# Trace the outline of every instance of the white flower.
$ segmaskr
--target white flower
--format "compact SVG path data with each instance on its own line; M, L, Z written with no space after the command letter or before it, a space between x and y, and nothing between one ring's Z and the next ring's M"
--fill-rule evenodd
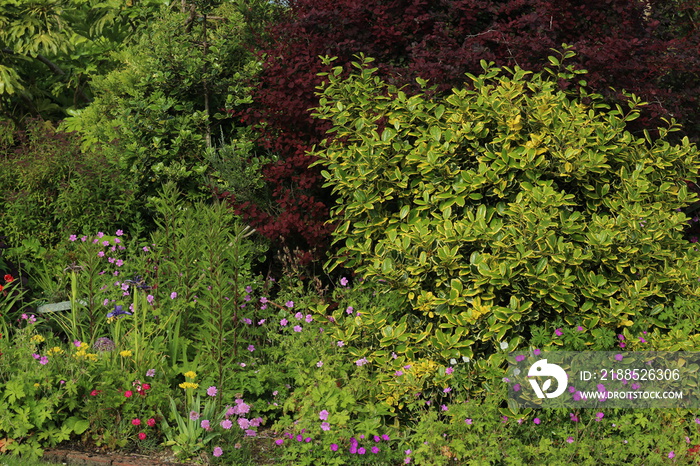
M456 359L452 358L453 359L449 359L451 360L449 361L451 365L453 365L457 364L457 363Z
M466 356L463 356L462 359L465 363L468 363L470 360L470 358Z
M518 376L521 372L519 368L516 368L513 370L513 374L514 376Z
M506 341L500 343L500 346L502 350L506 350L509 346L508 342L504 342Z

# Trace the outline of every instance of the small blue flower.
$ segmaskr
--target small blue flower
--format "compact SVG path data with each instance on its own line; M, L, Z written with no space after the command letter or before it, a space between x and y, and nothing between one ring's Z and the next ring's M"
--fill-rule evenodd
M107 314L107 319L116 318L123 315L132 315L132 313L127 311L124 311L122 306L120 305L115 305L115 309Z

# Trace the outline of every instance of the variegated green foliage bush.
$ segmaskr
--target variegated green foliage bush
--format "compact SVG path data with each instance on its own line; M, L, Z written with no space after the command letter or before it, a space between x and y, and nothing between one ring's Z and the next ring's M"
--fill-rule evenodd
M526 344L530 326L558 319L590 329L643 329L660 324L654 318L675 295L694 296L698 286L698 253L681 236L687 216L679 210L692 200L683 180L695 177L699 168L697 148L686 140L673 146L665 138L675 125L660 129L658 138L626 131L626 123L638 117L639 100L631 96L629 110L607 108L599 98L574 83L579 73L551 58L554 69L535 74L519 69L495 68L483 62L484 74L465 77L469 84L446 95L435 95L419 80L426 93L411 96L380 80L369 66L371 59L362 58L356 73L346 78L340 66L328 73L316 117L333 121L330 137L315 153L324 169L323 175L339 201L333 212L340 251L331 262L351 268L366 278L381 278L407 298L408 309L387 310L376 362L388 361L390 351L418 353L441 362L462 356L477 358ZM563 92L561 82L568 80L570 90Z

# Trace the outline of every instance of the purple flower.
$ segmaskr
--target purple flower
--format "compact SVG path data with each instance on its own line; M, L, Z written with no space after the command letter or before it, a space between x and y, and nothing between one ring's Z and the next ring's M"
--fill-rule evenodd
M297 325L293 327L293 330L296 332L300 332L302 331L302 327L298 325Z
M340 280L340 282L341 286L346 287L348 285L348 281L346 277L342 277Z
M284 444L284 439L279 439L275 440L276 445L280 446Z
M378 454L380 451L379 447L375 446L374 445L371 449L371 452L374 454Z
M210 429L210 421L205 419L206 420L202 420L200 424L201 428L205 429L206 430Z
M154 377L155 375L155 369L150 369L146 372L146 376L150 377Z
M473 421L472 419L468 418L464 420L467 425L472 425Z
M320 411L319 414L319 419L323 421L325 421L328 419L329 413L328 411L324 409L325 410Z
M614 356L615 360L620 361L624 360L623 359L623 355L621 354L617 354Z
M217 446L217 447L214 448L213 452L213 456L218 457L222 456L223 452L222 448L221 448Z
M287 319L285 318L284 318L280 321L280 325L282 326L286 326L288 323Z
M72 241L72 242L77 240L77 236L74 234L73 234L69 236L69 240Z
M328 422L325 422L321 423L321 429L324 431L329 431L330 429L330 424Z
M570 413L570 418L572 422L579 422L579 420L577 416L573 413Z
M356 365L358 366L362 366L368 363L368 361L367 359L363 357L355 362Z
M562 336L563 334L562 330L559 328L558 327L555 331L555 334L558 336Z
M220 422L221 427L227 430L231 428L233 424L231 420L227 419L224 420ZM239 419L239 423L240 425L240 421L243 419Z
M173 291L170 295L170 298L173 299L177 298L178 295L177 292Z
M526 356L524 355L519 355L515 357L515 360L518 362L520 362L524 360Z
M576 331L577 329L580 332L584 332L582 331L587 330L579 325L580 326L576 327Z
M313 317L309 314L305 316L305 322L307 323L311 323L313 321Z
M154 300L154 296L153 296L149 294L148 296L147 294L147 301L150 305L151 302L152 304Z
M338 341L337 344L338 347L342 347L344 346L344 342L342 341Z
M207 390L207 395L211 397L215 397L216 396L218 391L216 387L214 386L210 386Z
M290 300L291 301L287 301L285 305L286 305L286 307L290 308L290 309L294 307L294 302Z
M538 418L534 418L533 422L535 423L533 424L539 425L541 422L542 421Z
M354 310L355 309L351 306L349 306L348 308L347 306L346 313L348 314L352 314L352 313Z
M539 349L534 349L533 352L534 355L537 356L541 353L541 350Z
M252 345L249 345L247 349L249 350L247 351L254 352L255 350L255 349L254 345L250 344Z
M334 452L338 450L338 445L334 443L330 445L330 450Z
M453 373L454 369L452 367L448 367L447 369L446 367L445 373L448 375Z
M296 320L300 320L304 317L302 313L301 312L297 312L294 317L295 317Z
M191 411L189 417L190 420L195 421L199 419L200 415L200 414L194 411Z
M120 305L115 305L115 306L114 310L108 313L106 317L109 319L110 318L121 318L121 316L126 315L132 315L132 313L127 311L124 311L122 306Z
M118 229L115 234L117 236L121 236L123 235L123 231L120 229Z
M266 304L268 301L269 300L265 297L261 297L259 301L261 302L259 303Z
M105 246L109 246L110 244L110 242L106 240L102 242L102 245Z

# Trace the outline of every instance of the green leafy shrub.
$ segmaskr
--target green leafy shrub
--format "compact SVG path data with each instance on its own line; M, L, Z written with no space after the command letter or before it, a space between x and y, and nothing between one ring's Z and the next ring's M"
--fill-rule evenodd
M4 165L0 178L0 229L10 246L20 246L23 241L35 240L44 246L54 246L70 232L95 231L99 228L115 228L121 224L131 224L133 230L138 230L141 222L137 218L133 193L115 165L108 161L102 152L83 152L75 135L55 130L50 123L35 121L30 130L19 134L17 144L10 146L0 146L0 152Z
M479 366L485 356L494 355L492 367L501 361L502 352L527 342L531 326L557 320L587 328L644 330L653 325L672 295L696 296L698 281L698 254L681 234L687 217L678 211L691 200L682 179L695 177L699 166L697 148L686 140L672 146L665 137L677 127L660 128L660 138L638 137L625 130L625 123L638 117L639 100L632 96L629 110L606 108L598 95L587 93L584 87L562 92L557 81L572 81L576 74L569 66L533 74L521 69L495 68L484 62L484 75L468 75L471 85L443 97L431 97L426 81L418 80L426 93L411 96L379 80L364 57L355 75L343 80L341 67L331 70L315 117L332 120L331 138L315 154L325 169L323 175L339 200L333 212L340 249L332 265L343 264L366 278L381 278L410 302L399 312L393 310L380 329L382 338L370 353L375 361L396 370L389 357L390 351L439 363L454 358L473 358Z

